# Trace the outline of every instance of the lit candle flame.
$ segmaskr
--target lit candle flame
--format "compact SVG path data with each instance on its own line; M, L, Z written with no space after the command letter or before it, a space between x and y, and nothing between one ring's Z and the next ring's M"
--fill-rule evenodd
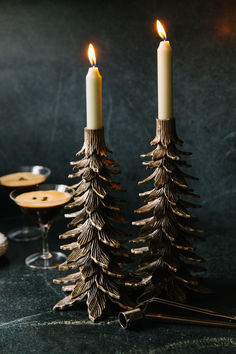
M89 60L92 66L95 66L96 64L96 57L94 48L92 44L90 42L88 49L88 54Z
M163 26L159 20L158 19L156 23L157 31L160 37L164 40L168 39L167 38L167 36L165 30Z

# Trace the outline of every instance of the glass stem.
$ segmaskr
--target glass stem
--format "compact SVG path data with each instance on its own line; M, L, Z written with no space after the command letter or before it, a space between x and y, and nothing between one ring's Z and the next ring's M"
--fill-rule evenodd
M48 238L48 234L50 227L50 225L48 224L46 225L40 225L40 228L42 232L42 255L41 257L46 260L52 257L52 255L49 250Z
M27 216L25 211L21 208L21 213L22 227L23 233L27 231Z

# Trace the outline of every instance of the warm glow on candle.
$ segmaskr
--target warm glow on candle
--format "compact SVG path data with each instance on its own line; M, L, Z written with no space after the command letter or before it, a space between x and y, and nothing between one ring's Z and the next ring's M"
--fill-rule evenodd
M158 92L158 118L164 120L173 119L172 104L172 49L168 40L167 41L167 36L165 30L163 26L158 19L156 22L157 31L162 40L160 42L157 52L157 70Z
M92 44L89 44L88 51L88 55L91 65L88 71L86 78L86 96L87 118L87 129L101 129L103 125L102 124L102 77L96 64L96 57L94 48Z
M160 37L164 40L168 39L167 38L167 36L165 30L163 26L159 20L158 19L156 23L157 31Z
M90 44L88 48L88 54L89 60L92 66L96 65L96 57L94 48L92 44Z

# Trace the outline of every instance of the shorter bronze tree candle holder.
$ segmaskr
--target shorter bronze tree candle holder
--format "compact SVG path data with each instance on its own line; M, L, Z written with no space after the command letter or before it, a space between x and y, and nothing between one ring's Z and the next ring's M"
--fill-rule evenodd
M182 141L177 137L174 119L168 120L164 120L156 119L156 137L150 142L156 149L146 154L140 156L143 157L151 157L151 160L143 163L148 170L154 170L149 177L139 182L141 184L153 180L154 185L152 189L138 195L146 197L145 204L134 212L139 213L144 213L152 211L153 216L137 221L133 222L133 225L142 226L139 236L130 242L137 243L147 243L144 247L132 249L132 253L137 254L142 254L142 258L134 274L143 278L131 285L142 287L141 298L150 299L154 297L162 297L181 302L185 302L187 293L190 291L209 293L209 290L202 285L197 276L192 275L192 272L200 272L205 270L202 266L192 263L192 261L199 263L204 262L203 258L196 255L195 250L191 243L193 241L202 239L193 232L204 232L195 226L196 219L189 213L188 209L201 207L181 199L185 197L200 198L188 186L186 179L190 178L197 181L197 178L190 176L179 169L182 167L192 167L183 160L181 156L191 154L179 150L176 145L182 146Z
M82 159L71 163L75 172L68 177L73 178L81 178L80 182L72 186L75 190L73 201L66 206L67 209L79 208L79 210L64 216L74 219L69 223L70 230L59 236L60 239L75 238L74 242L61 246L61 249L71 251L65 263L58 268L62 270L74 270L76 272L53 281L57 284L64 283L63 290L70 294L53 306L57 310L63 310L85 299L88 307L89 318L94 321L102 317L106 309L109 313L109 303L115 303L128 310L132 306L126 296L124 285L126 277L122 269L124 263L129 263L131 252L120 245L125 241L119 239L126 234L112 224L115 222L127 222L120 215L120 208L118 204L121 200L110 195L109 190L125 191L121 186L111 178L111 174L116 174L120 172L111 168L119 166L113 160L109 159L107 153L111 151L106 148L103 129L92 130L85 128L84 133L84 144L77 156L85 155Z

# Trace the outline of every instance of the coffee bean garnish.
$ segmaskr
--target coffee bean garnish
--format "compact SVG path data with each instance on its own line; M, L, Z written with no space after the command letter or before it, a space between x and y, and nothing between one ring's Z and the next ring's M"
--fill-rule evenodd
M48 200L48 197L43 197L42 201L44 201Z
M33 200L36 200L37 198L38 197L33 197Z
M20 181L28 180L26 178L22 177L20 177L19 180Z

